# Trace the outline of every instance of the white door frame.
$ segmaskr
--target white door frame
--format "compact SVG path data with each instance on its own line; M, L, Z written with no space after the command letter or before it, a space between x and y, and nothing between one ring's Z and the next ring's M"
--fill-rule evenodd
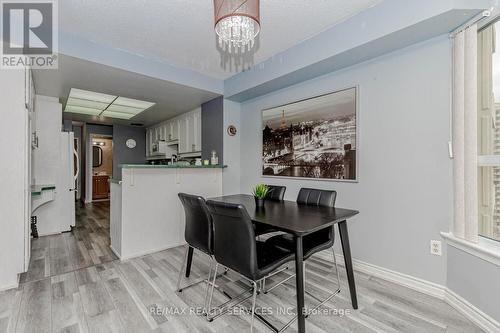
M94 137L102 137L106 138L113 139L113 135L107 135L94 133L90 133L87 135L86 150L86 163L85 168L86 180L85 203L91 203L93 194L92 188L93 180L93 143Z

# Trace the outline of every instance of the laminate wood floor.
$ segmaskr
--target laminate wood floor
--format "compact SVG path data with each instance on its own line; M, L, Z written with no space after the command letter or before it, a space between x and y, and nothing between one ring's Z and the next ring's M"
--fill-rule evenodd
M176 248L122 262L117 259L109 249L109 205L104 202L77 208L77 226L72 232L33 240L32 261L28 272L22 275L20 288L0 292L0 332L218 332L232 332L249 331L250 316L241 309L208 323L205 318L194 313L204 302L204 283L180 292L175 292L178 273L184 254L184 248ZM336 332L483 332L458 312L442 301L401 286L361 273L356 273L356 278L360 308L352 311L344 268L340 267L341 293L322 307L324 313L312 314L306 321L307 332L323 333ZM295 310L295 291L294 278L269 293L258 295L257 302L258 309L269 321L277 326L285 324ZM306 290L319 297L336 288L336 274L331 262L331 252L323 252L307 261ZM218 285L232 296L248 287L236 274L230 272L217 280ZM209 259L195 251L190 282L207 276ZM268 286L293 273L292 268L269 279ZM219 304L228 299L217 290L214 294L214 303ZM255 320L255 332L270 332L262 323ZM317 300L306 294L306 306L313 306ZM297 332L295 323L285 332ZM242 305L250 306L249 302Z

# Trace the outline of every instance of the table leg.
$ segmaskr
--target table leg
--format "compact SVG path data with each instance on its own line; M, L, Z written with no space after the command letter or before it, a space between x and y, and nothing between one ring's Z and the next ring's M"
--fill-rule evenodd
M305 325L304 302L304 296L303 263L303 240L301 236L295 237L296 248L295 255L296 277L297 306L298 324L298 333L305 333Z
M345 264L350 292L352 305L354 309L358 309L358 305L357 298L355 283L350 246L347 225L346 220L338 223L339 230L342 246L344 257Z
M193 253L194 251L193 247L190 246L188 250L188 255L186 267L185 277L188 278L189 278L192 264Z

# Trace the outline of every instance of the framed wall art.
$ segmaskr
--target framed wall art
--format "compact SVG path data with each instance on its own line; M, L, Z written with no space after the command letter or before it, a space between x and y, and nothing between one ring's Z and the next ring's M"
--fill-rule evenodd
M263 144L262 155L262 172L264 176L275 177L287 177L321 179L345 181L357 181L357 171L358 131L357 97L358 89L354 87L268 109L262 111Z

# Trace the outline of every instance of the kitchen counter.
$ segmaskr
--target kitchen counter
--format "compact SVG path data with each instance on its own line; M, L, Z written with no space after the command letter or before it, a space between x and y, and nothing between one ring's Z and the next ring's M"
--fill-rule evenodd
M193 165L180 165L176 164L170 165L160 165L138 164L122 164L124 165L120 165L120 167L126 169L135 168L160 169L164 168L169 169L179 169L183 168L200 169L205 169L209 168L214 169L220 169L228 167L225 165L203 165L199 166Z
M111 193L110 228L111 248L120 259L124 260L175 247L185 244L184 233L184 210L178 196L181 192L206 197L214 197L222 195L222 177L225 166L220 165L214 166L150 165L126 164L121 166L121 181L117 179L110 179Z

